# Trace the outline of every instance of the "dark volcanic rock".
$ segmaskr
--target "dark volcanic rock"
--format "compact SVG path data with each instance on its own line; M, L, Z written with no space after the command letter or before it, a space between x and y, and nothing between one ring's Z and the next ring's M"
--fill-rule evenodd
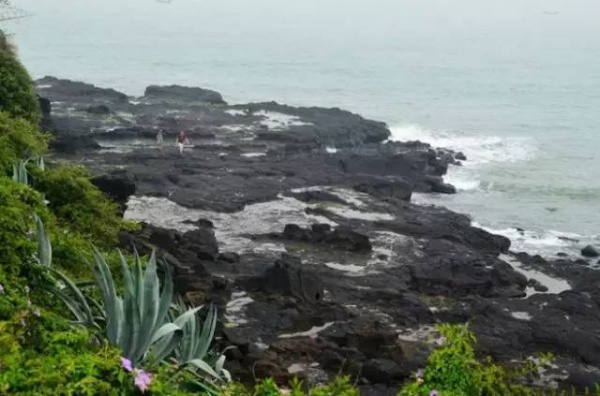
M89 114L98 115L109 115L110 113L110 109L105 105L100 104L102 105L94 105L88 106L86 110Z
M309 229L304 229L294 224L287 224L281 236L286 240L304 242L311 242L317 244L324 244L339 249L357 253L372 252L372 246L368 236L359 233L345 227L338 227L332 230L330 224L315 224ZM274 236L279 237L276 233Z
M42 97L38 95L38 99L43 118L44 117L49 117L51 113L51 104L50 100L44 97Z
M590 258L598 257L600 256L600 252L594 247L590 245L584 247L581 252L582 256L587 257L592 257Z
M334 245L337 247L341 247L352 252L369 252L372 250L372 246L368 236L359 233L344 227L337 227L330 236L325 236L325 241Z
M467 160L467 158L465 154L461 152L460 152L456 154L455 157L456 160L465 161Z
M128 102L127 96L113 89L103 89L90 84L68 80L59 79L47 76L37 80L35 82L38 93L53 102L64 102L68 101L78 103L119 103L123 104Z
M120 234L121 246L148 255L152 250L172 268L176 291L195 304L215 303L225 324L218 332L224 343L218 347L236 346L227 352L229 368L236 377L252 383L255 374L288 381L291 367L308 383L324 381L340 373L349 374L370 394L387 394L424 365L435 336L434 323L470 323L478 339L479 352L496 358L502 366L539 352L553 352L570 383L580 386L596 379L592 366L600 366L600 291L600 272L591 269L587 260L555 260L509 252L510 240L472 226L470 217L443 208L410 203L411 193L455 192L443 179L449 166L465 160L464 155L419 142L384 142L391 134L386 125L343 110L285 106L273 102L226 106L217 92L181 87L148 87L147 96L129 103L123 94L85 84L51 78L38 81L38 92L53 101L51 114L43 119L57 139L54 146L72 154L55 154L89 166L97 176L93 182L123 205L131 195L167 198L181 207L166 204L164 216L175 216L165 223L158 212L148 217L157 223L196 229L185 233L148 225L137 231ZM564 282L529 279L511 267L514 259L526 270L541 271ZM175 132L186 129L192 144L180 156L174 145ZM112 112L110 118L88 113L90 107ZM163 127L166 143L158 148L155 136ZM302 260L280 253L284 249L295 252ZM118 150L98 150L98 141Z
M429 191L434 193L451 194L456 194L456 188L450 184L444 183L442 177L428 176L424 181L429 187Z
M266 290L292 296L303 299L307 301L320 301L323 297L323 287L319 278L313 273L303 270L301 260L295 257L287 255L283 255L282 259L278 260L273 267L267 270L264 278Z
M214 261L217 259L219 252L218 244L212 229L204 228L199 228L195 230L186 232L182 238L182 248L188 251L194 252L198 259Z
M406 201L410 201L412 190L411 184L401 177L380 177L382 178L372 177L369 181L358 184L354 186L355 190L373 195L373 196L381 198L394 198Z
M123 207L124 207L129 197L135 194L136 190L135 182L129 175L121 173L122 174L114 173L113 174L101 175L92 178L92 183L113 200L118 203Z
M144 95L144 99L152 101L171 101L187 103L188 102L201 102L213 104L226 104L220 93L208 89L187 87L175 85L165 86L161 86L151 85L146 88Z
M91 137L87 136L62 136L50 141L49 146L51 149L61 153L69 153L71 154L86 150L96 150L101 148L97 141Z
M239 254L232 252L226 252L224 253L219 254L218 259L220 261L224 261L233 264L233 263L237 263L241 260Z

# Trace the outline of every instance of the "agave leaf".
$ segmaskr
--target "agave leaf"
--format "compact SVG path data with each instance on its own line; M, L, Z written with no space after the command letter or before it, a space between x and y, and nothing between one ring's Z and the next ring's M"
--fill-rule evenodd
M158 341L162 338L169 335L174 332L181 331L181 327L173 323L166 323L157 331L153 334L150 342L152 344Z
M169 265L165 264L163 267L165 272L164 277L162 293L160 297L160 302L159 309L157 315L158 319L154 326L153 331L157 331L158 327L162 325L162 319L168 317L169 311L173 298L174 291L174 287L171 273Z
M38 168L42 171L45 171L45 162L43 157L39 157L37 163Z
M177 346L181 340L182 335L182 331L179 329L163 337L158 342L154 343L150 351L150 355L152 355L158 362L163 360L173 353L173 351Z
M189 309L180 315L172 322L181 327L183 327L187 321L191 320L195 320L195 316L197 312L201 309L201 307L197 307L195 308Z
M144 332L143 337L137 342L135 354L137 355L142 354L147 350L151 343L151 336L156 323L164 322L166 318L159 318L158 313L160 306L160 284L158 278L156 260L154 253L153 253L146 268L143 281L143 293L139 295L138 302L140 310L141 327Z
M194 358L198 358L203 359L210 347L210 345L214 337L217 321L217 312L215 307L211 303L211 305L205 319L202 330L198 338L198 346L195 351Z
M231 382L232 381L232 377L229 371L229 370L222 368L220 374L225 378L227 382Z
M54 274L65 284L66 288L70 290L74 295L76 299L74 300L69 297L69 301L75 302L80 307L82 316L87 320L92 320L94 316L86 298L78 287L66 276L59 271L51 267L47 268ZM54 292L60 292L64 294L63 290L51 289L56 291ZM76 312L74 310L73 313L77 316Z
M219 373L223 370L224 363L226 358L225 355L220 355L215 364L215 370L218 374Z
M191 365L199 369L203 372L215 378L216 379L221 380L221 378L217 372L207 363L204 360L200 359L193 359L185 363L187 365Z
M81 308L80 304L72 297L61 291L57 289L53 289L49 291L65 303L65 304L76 318L76 322L81 324L86 325L90 323L90 318L86 316L85 310Z
M48 235L45 230L45 227L41 218L36 214L34 214L34 217L36 225L36 231L38 242L38 260L40 264L46 267L50 267L52 262L52 247L51 242Z
M133 275L134 287L134 293L137 299L142 293L143 291L143 273L142 269L141 260L137 251L138 250L134 250L134 271Z
M198 346L197 326L198 322L198 318L197 317L187 322L184 328L184 338L180 347L181 351L186 354L184 362L190 360L196 357L201 358L201 357L195 355L196 350Z
M17 163L18 164L13 164L13 180L27 185L29 184L28 177L28 172L26 167L27 161L22 161L22 160Z
M122 328L123 314L123 305L122 301L116 292L116 287L110 269L103 256L95 246L93 251L96 264L94 272L98 286L101 292L104 308L106 313L107 327L107 337L112 344L118 345Z
M123 302L123 309L124 319L122 323L121 331L123 332L123 337L120 343L122 349L125 356L132 360L134 364L139 362L140 356L137 351L137 345L145 342L140 337L150 336L149 328L145 334L142 333L141 325L141 321L138 296L134 290L125 290L125 294Z

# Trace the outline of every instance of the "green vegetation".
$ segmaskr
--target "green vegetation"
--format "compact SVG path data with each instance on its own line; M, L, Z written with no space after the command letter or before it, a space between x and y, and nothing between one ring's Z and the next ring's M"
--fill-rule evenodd
M107 198L92 184L88 173L84 168L67 164L61 164L53 168L42 171L39 167L31 168L33 176L33 187L42 193L48 202L48 206L56 216L58 222L61 227L81 236L88 241L102 247L108 247L116 242L118 231L127 226L118 215L118 205Z
M8 171L15 164L20 160L42 155L47 150L47 142L46 135L40 133L37 126L26 120L12 118L12 115L5 111L5 107L0 104L0 170ZM4 87L0 87L0 96L2 91Z
M39 102L29 75L26 70L14 55L6 38L3 34L0 40L0 110L5 111L13 117L24 119L35 124L40 120L41 112Z

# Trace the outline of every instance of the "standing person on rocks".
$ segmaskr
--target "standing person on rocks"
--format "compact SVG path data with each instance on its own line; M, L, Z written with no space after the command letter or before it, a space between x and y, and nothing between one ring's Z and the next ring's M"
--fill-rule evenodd
M179 150L180 154L183 154L183 150L186 143L189 144L185 131L181 130L177 137L176 143Z
M160 129L156 137L157 143L160 149L162 149L162 147L164 139L164 129Z

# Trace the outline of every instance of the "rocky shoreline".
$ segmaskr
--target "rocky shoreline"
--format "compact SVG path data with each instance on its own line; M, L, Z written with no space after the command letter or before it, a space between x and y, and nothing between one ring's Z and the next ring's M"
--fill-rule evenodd
M273 102L227 105L219 93L198 88L150 86L140 99L87 84L47 77L35 82L44 110L44 128L53 134L54 159L66 159L85 165L96 175L94 183L123 206L125 217L145 222L142 232L121 235L121 247L147 252L154 247L174 268L178 291L195 304L216 303L221 313L220 345L230 346L228 364L233 376L250 382L256 377L272 376L281 381L297 375L315 384L341 372L354 375L365 395L394 395L400 383L422 366L435 338L434 324L440 322L468 322L478 337L479 352L506 364L527 359L539 352L553 352L557 363L543 372L542 380L561 386L590 386L600 381L600 274L585 264L595 261L564 257L551 261L510 250L510 240L471 226L469 217L438 207L411 204L411 193L456 193L455 189L442 180L449 166L459 166L467 157L419 142L388 142L390 133L386 125L340 109L290 107ZM175 133L186 129L192 145L180 156L175 147ZM166 130L165 145L159 148L154 140L159 129Z

